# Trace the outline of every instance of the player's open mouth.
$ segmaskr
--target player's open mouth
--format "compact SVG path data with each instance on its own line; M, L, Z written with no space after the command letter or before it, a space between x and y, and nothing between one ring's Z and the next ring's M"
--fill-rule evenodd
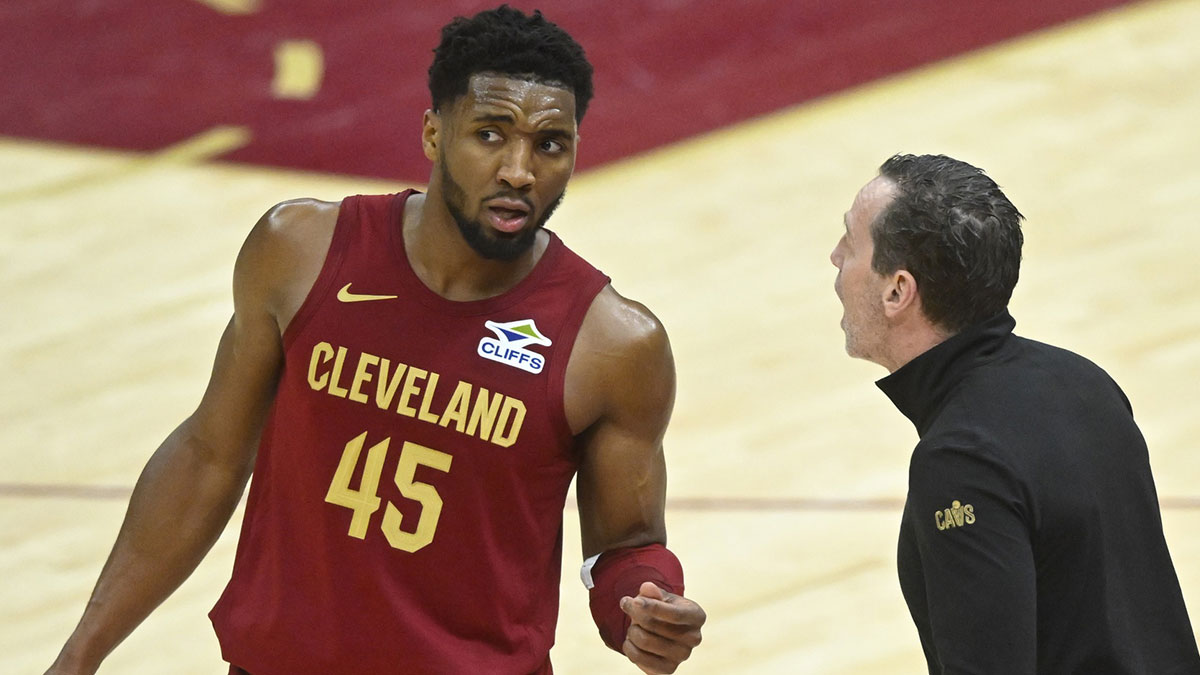
M530 208L520 200L504 199L498 199L487 202L485 210L485 216L493 228L505 233L513 233L522 229L527 222L530 212Z

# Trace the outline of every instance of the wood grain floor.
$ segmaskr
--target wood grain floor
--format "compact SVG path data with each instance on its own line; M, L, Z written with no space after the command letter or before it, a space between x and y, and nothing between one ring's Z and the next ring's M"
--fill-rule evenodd
M1200 606L1200 396L1200 234L1195 214L1200 211L1200 2L1146 2L913 72L577 176L552 226L577 250L613 276L617 289L655 309L671 333L679 369L680 393L669 438L671 545L686 563L690 593L710 611L705 643L681 673L924 673L919 646L896 582L894 548L913 430L872 385L882 369L844 357L829 255L855 192L894 151L946 153L985 167L1027 216L1025 264L1011 308L1021 334L1079 351L1104 366L1128 393L1150 446L1169 544L1193 615ZM0 482L0 673L41 673L75 623L122 519L128 490L155 444L199 401L219 332L231 310L229 287L234 254L257 215L280 199L396 190L404 186L341 177L257 169L206 161L238 131L219 129L166 152L141 155L0 139ZM237 531L230 527L194 576L113 655L101 673L222 673L218 650L205 616L228 577ZM577 577L578 535L569 510L556 670L567 675L632 672L596 638Z

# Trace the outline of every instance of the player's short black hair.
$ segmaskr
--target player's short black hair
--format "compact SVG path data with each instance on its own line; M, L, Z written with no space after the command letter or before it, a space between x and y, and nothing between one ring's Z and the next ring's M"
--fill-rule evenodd
M490 73L527 79L540 83L565 87L575 95L577 123L581 122L593 93L592 76L593 70L581 46L567 33L536 10L529 16L504 4L495 9L483 11L470 18L457 17L442 29L441 42L434 51L435 56L428 72L432 107L437 111L466 94L469 80L475 74Z
M941 155L895 155L880 166L880 174L898 185L897 197L879 214L871 228L874 251L871 266L876 273L889 274L904 268L915 277L926 317L932 322L954 333L1004 311L1018 280L1023 238L1020 222L1024 217L984 171L967 163Z

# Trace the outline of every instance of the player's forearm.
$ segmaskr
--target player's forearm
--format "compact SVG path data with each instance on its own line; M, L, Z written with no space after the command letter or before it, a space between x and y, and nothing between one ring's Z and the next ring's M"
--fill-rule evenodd
M59 657L59 664L71 663L78 669L67 672L89 672L189 576L219 536L237 504L249 472L249 461L219 462L189 430L186 422L165 441L148 463L136 485L120 532L79 624Z

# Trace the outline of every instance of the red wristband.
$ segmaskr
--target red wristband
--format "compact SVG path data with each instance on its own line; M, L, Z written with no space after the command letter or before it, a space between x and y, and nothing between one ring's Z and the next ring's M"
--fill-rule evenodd
M606 645L615 651L623 653L622 647L631 621L618 604L623 596L637 597L642 582L651 581L661 589L681 596L685 590L682 567L676 556L661 544L655 543L643 547L614 549L603 553L591 569L590 606L593 618Z

